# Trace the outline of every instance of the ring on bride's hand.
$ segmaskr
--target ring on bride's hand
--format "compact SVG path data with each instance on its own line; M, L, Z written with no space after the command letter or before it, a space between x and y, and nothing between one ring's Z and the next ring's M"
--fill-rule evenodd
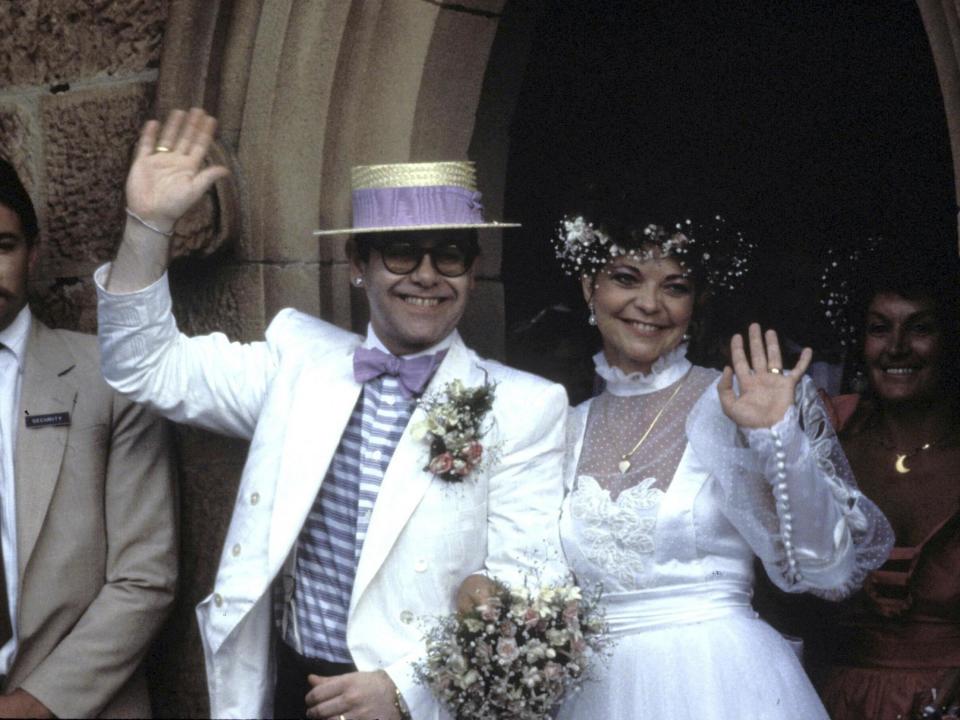
M165 146L160 145L156 145L155 152L160 153L166 153L171 152L171 149Z
M770 367L769 369L768 367L768 372L778 375L782 374L782 369L774 367Z

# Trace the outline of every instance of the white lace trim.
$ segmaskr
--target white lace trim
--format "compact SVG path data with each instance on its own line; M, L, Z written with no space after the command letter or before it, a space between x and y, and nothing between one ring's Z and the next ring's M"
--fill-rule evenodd
M685 375L692 365L686 358L688 344L682 343L675 348L655 361L649 374L638 372L626 374L621 368L610 366L602 350L593 357L596 372L606 383L606 389L613 395L626 397L651 393L672 385Z
M686 430L692 448L722 490L726 516L767 566L769 577L784 591L808 591L829 599L840 599L856 589L869 571L883 564L894 539L887 521L873 503L860 493L844 453L811 381L804 377L797 386L795 406L788 410L784 420L798 427L777 432L783 420L772 429L750 431L750 446L745 446L735 425L723 413L717 393L705 393L687 419ZM814 557L793 547L794 537L803 534L805 547L829 538L833 549ZM822 512L830 503L837 512Z
M656 514L665 492L654 486L656 478L648 478L620 493L615 500L592 476L581 475L570 499L571 514L579 526L578 543L582 554L606 575L611 576L626 589L638 589L644 585L644 580L649 578L649 569L655 549L654 534L656 526Z

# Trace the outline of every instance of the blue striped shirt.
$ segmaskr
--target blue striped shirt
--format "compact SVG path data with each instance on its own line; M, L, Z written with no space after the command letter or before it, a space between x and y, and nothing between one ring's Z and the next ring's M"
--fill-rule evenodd
M346 640L346 622L356 570L369 522L385 471L416 405L416 400L403 398L397 378L382 376L367 383L353 411L322 485L298 539L293 594L293 614L295 625L287 630L286 642L306 656L339 663L352 663Z

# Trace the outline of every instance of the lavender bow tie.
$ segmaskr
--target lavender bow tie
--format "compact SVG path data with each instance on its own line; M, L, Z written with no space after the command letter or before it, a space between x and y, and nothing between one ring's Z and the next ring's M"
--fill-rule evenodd
M354 377L357 382L363 383L383 375L389 375L397 378L403 395L408 399L421 392L428 382L445 355L445 351L413 358L401 358L374 348L359 347L355 352L353 361Z

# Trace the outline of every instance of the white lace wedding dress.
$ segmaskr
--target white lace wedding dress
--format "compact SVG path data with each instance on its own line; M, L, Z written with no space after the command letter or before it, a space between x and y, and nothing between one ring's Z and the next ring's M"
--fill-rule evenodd
M858 492L841 449L809 382L799 384L796 404L773 429L741 431L722 413L716 389L718 372L690 365L682 346L656 363L651 374L626 376L596 356L597 371L608 382L604 393L572 410L568 491L560 525L566 557L581 586L603 585L606 617L614 643L608 661L595 663L582 689L566 700L559 714L561 720L624 720L636 718L718 720L782 719L813 720L827 717L790 644L756 615L751 606L754 555L759 556L772 580L786 590L839 598L858 586L868 570L881 565L893 540L889 525L873 504ZM667 406L624 475L617 469L624 453L629 452L663 406Z

